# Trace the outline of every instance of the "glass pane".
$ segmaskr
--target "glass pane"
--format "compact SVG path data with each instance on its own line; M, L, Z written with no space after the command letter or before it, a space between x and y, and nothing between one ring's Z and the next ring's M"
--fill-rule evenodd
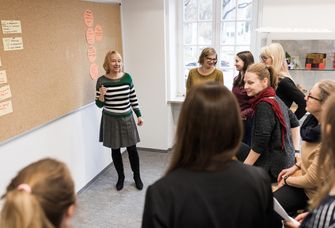
M252 0L238 0L237 14L237 18L238 20L251 19L252 17Z
M210 22L200 22L202 23L198 23L199 29L198 40L198 44L203 45L211 45L212 41L212 23Z
M251 34L251 23L250 21L246 21L244 22L237 22L236 31L236 43L239 44L250 44Z
M226 69L228 68L234 68L234 63L235 57L234 46L222 46L220 52L220 56L219 61L217 67L221 68L224 71L226 71L230 69Z
M186 69L191 69L197 66L198 54L198 50L196 46L185 46L184 49L184 65Z
M221 25L221 32L220 36L221 42L219 43L224 44L234 44L235 40L235 23L233 22L222 22Z
M184 23L184 32L183 30L184 38L184 44L197 44L197 23Z
M199 3L199 19L200 21L207 20L212 20L213 8L213 4L212 0L200 0Z
M197 0L184 0L184 21L197 21Z
M235 20L236 18L236 0L222 0L222 6L221 19L224 20Z
M224 84L227 88L231 90L232 89L233 81L233 80L237 73L236 70L232 69L230 69L228 70L223 72L224 76Z
M251 51L250 48L250 46L236 46L235 49L236 49L236 53L243 51ZM255 60L255 55L254 58Z

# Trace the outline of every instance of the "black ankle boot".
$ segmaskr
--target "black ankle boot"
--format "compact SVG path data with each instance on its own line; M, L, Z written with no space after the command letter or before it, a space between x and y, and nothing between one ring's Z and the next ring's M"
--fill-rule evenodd
M142 190L143 188L143 183L140 177L140 175L134 175L134 177L135 185L138 190Z
M119 190L123 189L124 185L124 181L125 177L124 176L120 176L119 175L118 180L116 184L116 187L117 191L121 191Z

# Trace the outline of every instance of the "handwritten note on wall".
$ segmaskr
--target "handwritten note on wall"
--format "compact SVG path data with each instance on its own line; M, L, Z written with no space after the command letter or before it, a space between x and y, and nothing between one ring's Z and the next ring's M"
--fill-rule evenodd
M11 96L11 91L9 85L5 85L5 86L0 87L0 101L3 100L10 98L12 95Z
M7 83L7 78L6 71L4 70L0 70L0 84Z
M1 20L1 23L3 34L7 34L22 33L21 22L22 21L16 20Z
M10 101L0 102L0 116L2 116L13 112L12 102L9 100Z
M5 51L22 50L23 48L23 42L22 37L9 37L7 38L3 38L3 43L4 49Z

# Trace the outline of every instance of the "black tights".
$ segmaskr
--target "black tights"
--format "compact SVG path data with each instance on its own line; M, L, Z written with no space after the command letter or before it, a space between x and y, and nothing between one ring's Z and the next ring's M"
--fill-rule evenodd
M136 145L131 146L127 147L128 155L130 163L131 168L134 174L134 176L140 176L140 172L139 157L137 150ZM112 157L114 165L119 177L124 177L124 171L122 158L120 150L120 148L116 149L112 149Z

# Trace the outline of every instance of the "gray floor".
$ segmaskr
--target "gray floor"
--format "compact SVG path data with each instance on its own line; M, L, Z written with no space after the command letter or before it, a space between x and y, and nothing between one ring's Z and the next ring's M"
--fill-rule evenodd
M124 188L120 191L115 190L115 184L117 180L117 175L113 165L110 166L92 182L89 186L79 193L78 198L78 204L75 216L72 221L72 227L77 228L116 228L120 227L133 228L137 228L141 227L142 214L143 210L145 193L147 186L151 184L161 177L164 173L168 164L169 154L165 153L155 152L141 150L139 151L141 167L141 175L144 186L142 191L137 190L134 184L131 171L127 152L123 153L123 159L126 177Z

